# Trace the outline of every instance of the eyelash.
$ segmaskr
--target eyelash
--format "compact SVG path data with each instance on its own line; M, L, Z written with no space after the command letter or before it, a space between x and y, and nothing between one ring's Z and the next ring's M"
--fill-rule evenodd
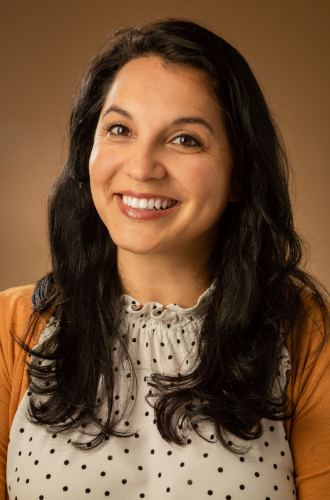
M189 145L180 144L180 146L187 148L191 148L200 147L202 146L201 142L193 136L189 134L180 134L174 138L182 137L189 138L196 142L196 145L188 146ZM130 130L126 126L119 122L109 123L105 128L105 130L112 135L119 136L121 135L116 134L112 134L111 131L112 128L118 126L118 127L122 127L128 130Z

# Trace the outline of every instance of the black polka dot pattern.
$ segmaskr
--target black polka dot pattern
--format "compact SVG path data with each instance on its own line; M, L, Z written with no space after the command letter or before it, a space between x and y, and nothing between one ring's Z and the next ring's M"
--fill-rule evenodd
M239 498L256 499L296 498L292 457L282 422L263 421L264 434L253 443L249 453L236 455L225 451L218 439L214 426L210 423L196 422L187 430L178 422L179 431L186 433L183 447L162 439L158 431L156 415L145 399L147 395L153 396L154 390L148 384L151 374L160 370L169 375L184 376L194 364L198 351L201 317L196 313L201 311L211 294L209 289L200 298L195 307L185 310L174 304L165 307L158 303L147 303L141 310L138 301L126 295L122 297L125 322L125 330L120 333L126 341L134 367L119 359L120 345L115 346L110 350L114 360L114 416L120 416L127 397L129 404L128 411L118 424L118 430L132 434L127 439L108 435L102 447L91 453L88 449L91 445L93 424L84 421L76 434L51 433L28 422L25 417L25 410L32 391L27 391L13 421L8 450L8 464L7 481L10 499L35 498L41 500L53 500L109 497L118 500L122 498L155 498L159 500L175 498L198 500L211 496L218 499L234 500ZM101 387L96 399L96 417L105 422L103 410L106 403L106 396ZM234 447L240 440L228 434L227 442L230 447ZM76 449L71 442L77 440L85 444L85 450ZM281 361L285 367L288 360L285 351ZM137 380L137 393L132 384L135 376ZM197 432L205 436L206 440L201 439ZM198 405L206 402L198 399Z

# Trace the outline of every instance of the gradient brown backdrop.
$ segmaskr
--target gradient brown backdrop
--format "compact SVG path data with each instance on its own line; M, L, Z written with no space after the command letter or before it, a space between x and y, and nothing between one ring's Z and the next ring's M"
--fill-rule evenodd
M1 188L0 201L1 224L0 290L37 281L49 267L49 256L45 211L47 194L61 166L65 150L65 127L78 77L94 53L101 48L111 30L139 23L149 22L158 18L177 16L192 19L212 28L241 51L253 69L266 94L269 104L276 114L288 148L295 173L295 183L293 199L296 226L311 244L311 257L308 268L329 287L330 283L330 231L329 226L330 198L329 194L330 178L329 156L330 150L330 101L329 97L330 81L329 59L330 37L330 0L160 0L126 0L122 2L107 0L39 0L29 1L1 0Z

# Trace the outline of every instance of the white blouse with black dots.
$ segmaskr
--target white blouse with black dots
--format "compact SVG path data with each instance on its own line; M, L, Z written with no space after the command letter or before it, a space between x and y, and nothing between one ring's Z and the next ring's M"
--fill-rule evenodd
M262 420L264 432L260 438L250 442L242 441L228 434L228 442L232 447L236 444L251 446L249 452L236 455L224 448L216 438L212 424L198 424L198 431L208 438L209 442L197 435L195 430L186 429L187 437L185 446L167 443L161 436L157 428L153 410L144 397L151 391L147 378L154 371L171 375L189 371L198 358L196 353L201 322L213 290L212 284L201 296L194 307L185 310L174 303L166 307L156 302L147 303L140 311L140 303L128 295L122 295L123 315L123 335L127 342L136 378L131 367L119 359L119 348L113 347L113 356L117 378L115 384L115 414L120 416L120 406L125 394L129 395L132 408L128 408L117 428L132 433L132 438L110 437L100 448L88 449L88 444L92 438L86 431L93 432L92 424L83 425L79 432L51 434L42 427L30 423L25 416L31 391L26 392L15 415L11 429L7 463L7 486L10 500L73 500L110 498L114 500L133 500L143 498L151 500L200 500L212 497L218 500L296 500L293 460L282 422ZM275 392L285 386L290 356L283 344L279 347L280 365ZM54 326L47 326L40 338L38 346L52 333ZM100 383L98 403L100 419L102 417L102 396L104 389ZM87 444L79 450L71 444L75 440ZM137 386L131 385L136 380Z

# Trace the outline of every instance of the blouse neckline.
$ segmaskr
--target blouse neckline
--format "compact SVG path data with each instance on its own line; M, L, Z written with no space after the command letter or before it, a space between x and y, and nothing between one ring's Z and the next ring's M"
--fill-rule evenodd
M215 282L213 282L210 287L201 294L195 305L189 308L183 308L174 303L170 304L165 307L163 304L156 302L149 302L144 305L142 309L138 310L142 305L133 297L127 294L121 295L120 302L128 318L136 320L140 318L144 321L148 319L153 319L160 322L176 318L178 320L186 319L186 317L197 316L205 313L212 299L215 286Z

